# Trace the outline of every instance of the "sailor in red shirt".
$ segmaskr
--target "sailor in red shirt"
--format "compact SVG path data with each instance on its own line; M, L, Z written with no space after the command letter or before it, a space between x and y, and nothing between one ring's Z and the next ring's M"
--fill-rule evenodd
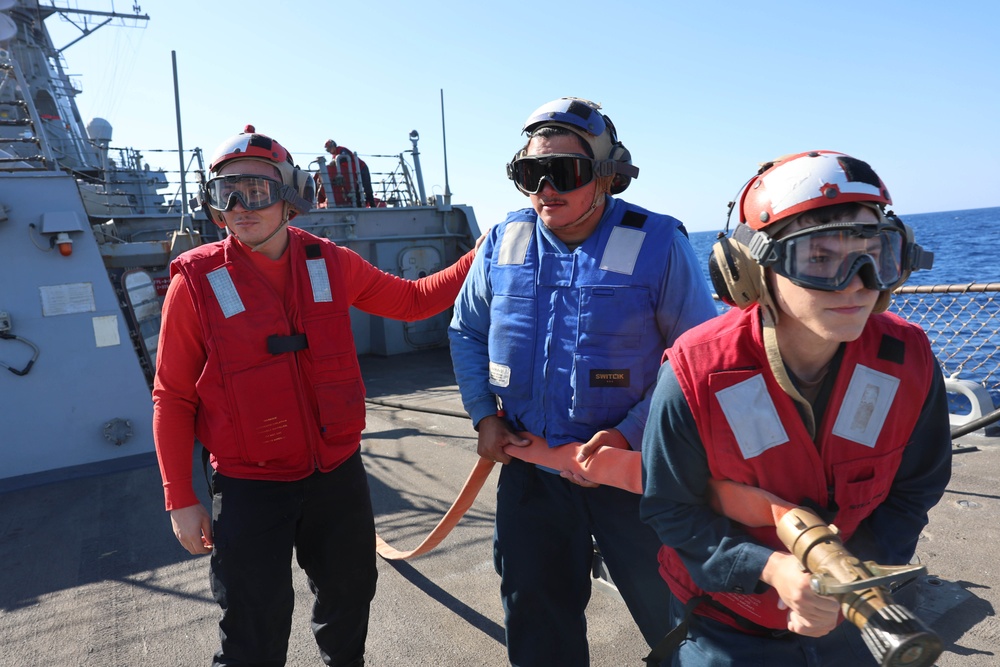
M164 307L154 390L154 435L167 505L176 538L192 554L211 553L211 586L221 610L221 644L213 665L285 664L293 602L290 572L293 547L316 595L312 627L326 665L362 666L370 605L376 582L374 523L366 475L360 456L360 437L365 425L364 391L350 326L350 306L380 316L413 321L450 308L472 262L474 250L440 273L411 282L380 271L354 252L288 225L289 218L312 207L313 180L277 142L247 126L244 132L224 142L210 162L210 176L201 193L203 207L213 221L231 232L225 240L195 248L174 260ZM192 486L192 453L196 437L211 454L213 504L211 517L198 500Z
M325 143L325 150L332 156L332 160L326 167L333 191L332 196L333 203L329 202L320 181L316 199L321 206L325 201L326 206L377 207L381 204L375 197L369 169L364 160L360 159L356 153L338 144L330 138Z

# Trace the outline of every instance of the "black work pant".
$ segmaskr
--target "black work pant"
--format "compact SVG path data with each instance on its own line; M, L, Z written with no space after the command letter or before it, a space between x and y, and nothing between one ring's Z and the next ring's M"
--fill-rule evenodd
M294 600L291 572L292 547L315 596L311 624L324 664L340 667L362 665L371 601L374 595L377 575L374 545L374 521L366 474L359 451L335 470L294 482L235 479L216 473L213 478L213 521L215 548L211 560L211 588L223 612L219 625L221 645L212 666L235 666L280 667L285 665Z
M502 468L498 487L493 559L501 581L509 662L516 667L588 667L590 662L585 613L590 597L595 538L609 571L640 631L652 647L669 631L671 591L660 574L657 553L661 543L653 530L639 519L639 495L606 485L595 488L585 488L516 458Z

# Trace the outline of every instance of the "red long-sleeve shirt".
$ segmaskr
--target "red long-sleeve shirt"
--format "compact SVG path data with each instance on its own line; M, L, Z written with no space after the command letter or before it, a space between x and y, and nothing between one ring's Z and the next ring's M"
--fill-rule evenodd
M205 368L207 355L199 317L185 280L179 273L171 281L164 301L153 394L154 405L153 432L163 483L167 511L197 504L192 481L192 459L195 436L195 418L200 403L195 384ZM474 252L470 251L453 265L435 274L414 281L406 280L379 270L350 249L337 247L340 257L341 275L329 277L345 286L351 304L361 310L381 316L408 321L425 318L442 311L452 305L473 260ZM278 294L285 295L290 281L290 253L286 252L276 261L251 251L234 239L234 244L268 281ZM291 310L294 300L285 298L286 308Z

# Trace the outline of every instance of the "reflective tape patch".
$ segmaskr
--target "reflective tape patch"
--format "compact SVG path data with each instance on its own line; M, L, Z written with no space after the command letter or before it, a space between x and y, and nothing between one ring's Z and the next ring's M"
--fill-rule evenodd
M489 380L490 384L500 387L508 387L510 383L510 375L511 371L510 367L490 361L489 366Z
M207 274L207 278L223 314L227 319L246 310L229 273L227 267L222 267Z
M789 441L787 434L781 422L762 375L758 374L744 381L717 392L716 397L720 403L728 423L736 438L739 447L745 459L750 459L759 455L771 448Z
M530 222L513 222L506 225L498 256L497 265L524 265L528 246L534 232L534 224Z
M640 230L621 227L615 227L612 232L602 258L600 268L604 270L628 275L632 275L638 255L645 237L647 233Z
M314 302L318 303L323 302L332 302L332 292L329 279L327 265L325 259L306 259L307 269L311 285Z
M854 371L832 431L833 434L873 449L887 417L900 382L899 378L883 373L859 364Z

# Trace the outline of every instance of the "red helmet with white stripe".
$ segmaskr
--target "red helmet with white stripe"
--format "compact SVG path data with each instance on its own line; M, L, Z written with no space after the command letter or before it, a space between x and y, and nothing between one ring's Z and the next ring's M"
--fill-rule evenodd
M273 163L281 170L281 164L287 164L294 167L294 162L289 152L276 141L265 135L256 133L254 126L248 124L241 133L226 140L217 147L209 164L209 169L213 174L218 172L223 164L233 159L256 158Z
M276 141L265 135L257 133L254 126L247 124L243 132L224 141L215 151L209 163L209 178L216 175L226 163L239 159L249 159L265 162L274 166L279 172L283 187L281 197L292 209L288 216L293 218L296 213L305 213L311 209L315 196L315 182L309 173L295 166L294 161L290 153ZM203 205L203 209L211 217L210 207ZM221 225L221 220L212 220ZM203 194L202 200L206 201Z
M883 208L891 204L891 198L884 184L868 163L839 152L829 151L810 151L781 158L765 164L743 191L740 202L740 220L755 230L761 230L804 212L841 203L868 202Z

